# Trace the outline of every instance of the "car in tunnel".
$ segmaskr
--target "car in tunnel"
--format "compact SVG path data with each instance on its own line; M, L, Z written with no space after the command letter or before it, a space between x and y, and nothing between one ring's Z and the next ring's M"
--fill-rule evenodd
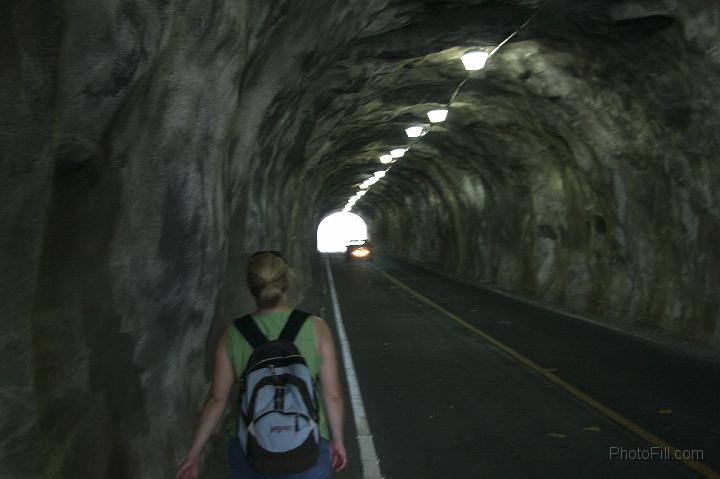
M345 254L345 261L348 262L355 260L366 260L373 261L373 253L368 240L352 240L347 244Z

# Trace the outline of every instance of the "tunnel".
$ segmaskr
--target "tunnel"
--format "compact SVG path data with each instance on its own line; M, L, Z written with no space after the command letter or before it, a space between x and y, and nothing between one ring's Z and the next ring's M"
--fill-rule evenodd
M387 430L403 414L388 410L394 382L370 384L386 365L378 360L398 336L421 342L434 335L440 363L456 353L468 356L467 369L506 371L484 365L496 360L539 365L517 381L541 381L592 410L563 383L606 405L602 424L582 423L586 435L618 427L626 415L636 446L705 450L704 459L624 463L611 477L715 477L720 469L718 398L720 292L720 4L712 0L330 0L47 1L4 2L0 19L1 188L0 295L2 370L0 476L10 478L172 478L188 447L213 374L213 349L232 320L256 307L246 285L247 258L256 250L281 250L292 268L291 302L316 307L337 334L328 295L336 289L384 477L610 477L602 467L587 475L580 464L556 470L563 457L526 463L533 441L501 443L525 415L510 419L488 405L478 417L503 417L507 427L477 427L499 438L491 460L457 450L443 460L471 467L463 472L404 473ZM650 416L636 415L583 382L616 358L618 371L646 364L635 388L665 387L681 401L642 400ZM342 262L342 253L318 253L317 233L322 219L345 210L365 220L375 262ZM206 448L203 477L227 477L223 439L215 436ZM493 331L471 319L498 298L515 298L513 313L492 319ZM527 344L502 335L531 314L530 307L559 313L530 321ZM393 351L415 355L394 378L412 378L427 351L409 344ZM351 470L336 477L368 477L348 425ZM543 363L543 355L583 341L594 344L556 359L568 367ZM547 427L541 440L585 444ZM606 459L609 438L586 463L618 465ZM446 289L425 290L411 278L429 275ZM434 453L413 442L406 445L420 464ZM427 400L449 414L441 386ZM581 340L567 333L578 323L594 329ZM683 360L649 360L662 347ZM479 54L485 65L467 68L467 54ZM414 422L435 432L431 412ZM483 384L512 393L499 376ZM490 394L483 386L467 386L469 395ZM582 362L589 350L608 361ZM427 113L440 110L445 120L433 122ZM408 328L373 330L405 321ZM615 384L630 397L635 389Z

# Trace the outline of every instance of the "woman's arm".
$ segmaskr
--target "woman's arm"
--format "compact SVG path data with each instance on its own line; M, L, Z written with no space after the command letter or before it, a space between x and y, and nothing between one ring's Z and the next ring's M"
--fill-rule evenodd
M215 365L211 393L202 410L199 423L197 427L191 447L177 474L177 479L197 479L199 471L199 460L201 451L214 430L226 406L234 378L232 368L225 345L226 337L222 335L215 354Z
M321 392L326 409L331 436L331 465L337 471L343 469L347 463L347 456L344 445L343 432L344 407L341 387L339 379L337 358L333 338L330 330L326 323L320 318L314 318L313 325L317 347L320 357L320 368L319 372Z

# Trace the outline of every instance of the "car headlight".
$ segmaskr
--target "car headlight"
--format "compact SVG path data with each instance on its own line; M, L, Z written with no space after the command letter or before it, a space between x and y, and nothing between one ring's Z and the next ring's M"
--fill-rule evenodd
M363 248L357 248L359 249L354 249L351 253L353 256L358 257L365 257L369 255L370 253L369 249Z

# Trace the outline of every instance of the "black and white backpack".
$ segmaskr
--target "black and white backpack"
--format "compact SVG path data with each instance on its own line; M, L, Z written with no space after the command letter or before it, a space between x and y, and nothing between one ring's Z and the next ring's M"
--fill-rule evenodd
M242 386L239 428L240 443L250 465L258 472L264 474L291 474L310 469L317 460L319 453L318 403L313 377L304 357L293 342L310 314L293 309L278 339L268 340L250 315L235 320L235 326L253 348L241 381Z

